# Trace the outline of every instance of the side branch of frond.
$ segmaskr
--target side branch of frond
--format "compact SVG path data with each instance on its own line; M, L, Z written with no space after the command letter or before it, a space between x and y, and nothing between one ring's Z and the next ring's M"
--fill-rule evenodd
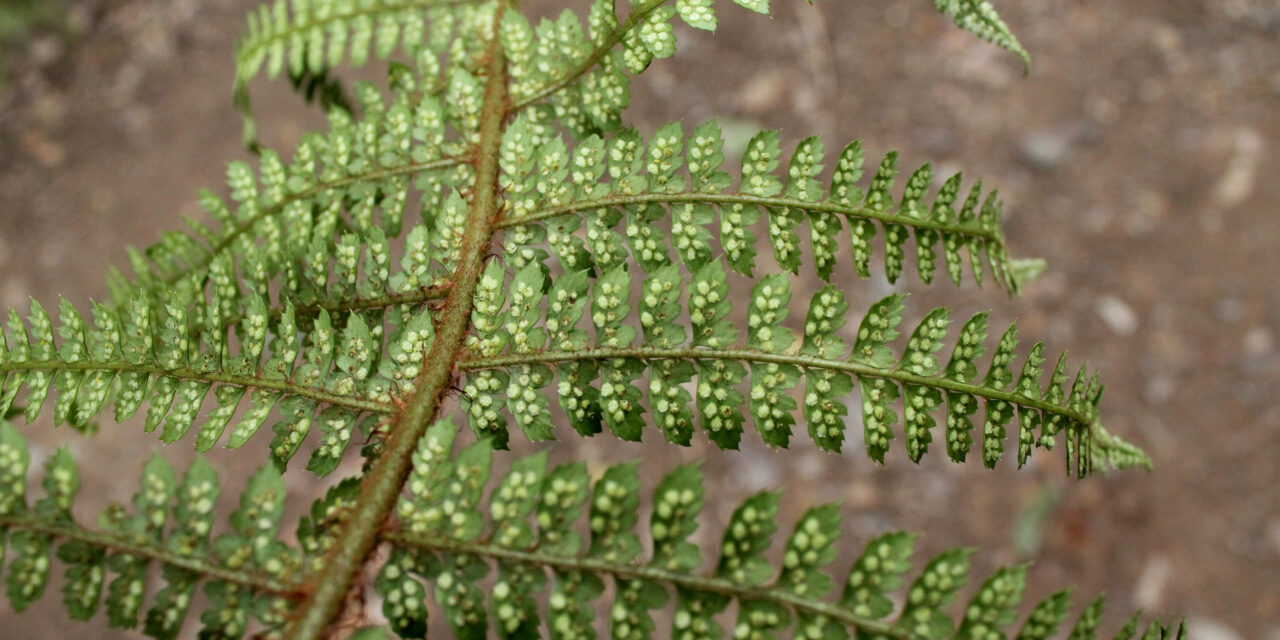
M511 112L516 113L570 85L589 72L635 27L650 13L662 5L667 0L649 0L641 5L634 6L627 19L615 29L593 50L591 54L571 71L522 100L512 105Z
M730 360L751 363L767 363L784 364L807 368L842 371L862 377L887 379L899 382L921 385L1007 402L1063 416L1082 425L1092 425L1092 419L1072 409L1043 400L976 384L966 383L939 376L922 376L898 369L881 368L850 361L840 361L793 353L773 353L744 349L731 349L630 347L626 348L594 348L578 352L546 351L536 353L466 358L459 360L458 367L465 371L504 368L525 364L556 364L580 361L620 359L636 359L648 362L667 360Z
M425 162L414 162L394 167L384 167L326 182L319 183L300 192L288 195L272 206L263 207L252 216L238 222L234 228L225 233L215 245L208 247L201 259L190 264L187 269L179 271L164 278L165 284L173 284L181 280L190 273L199 271L207 267L214 257L231 247L241 236L250 231L262 220L281 213L292 203L310 198L326 191L341 190L356 184L367 182L374 182L396 176L449 168L468 162L469 158L448 157Z
M86 529L73 524L56 523L27 514L23 515L0 515L0 531L11 530L21 530L65 540L82 542L93 547L121 553L189 571L200 576L202 580L229 582L250 589L256 592L293 600L301 600L306 594L301 585L282 581L260 572L240 571L227 568L223 562L210 558L177 554L160 547L140 543L127 536Z
M469 542L446 538L422 536L399 531L384 534L383 539L394 544L450 554L470 554L506 563L525 565L530 568L607 575L624 580L643 580L691 591L724 595L740 601L759 601L772 602L793 609L799 613L821 615L880 638L906 640L912 637L907 631L882 621L856 615L849 610L820 601L810 600L782 590L765 587L747 587L719 577L696 575L666 570L655 566L615 562L597 558L570 556L510 549L486 542Z
M273 379L233 374L221 371L202 371L187 368L167 369L155 365L137 364L119 360L101 362L87 361L72 362L54 361L32 361L0 363L0 375L20 371L47 371L51 372L76 371L103 371L117 373L126 372L165 376L182 380L195 380L232 385L248 388L268 389L333 405L374 413L391 413L395 407L378 401L333 393L314 386L297 384L287 379Z
M1004 246L1004 238L998 229L984 228L978 220L961 223L919 218L867 207L843 205L835 202L814 202L792 198L758 196L747 194L719 194L697 193L651 194L611 196L597 199L572 202L541 209L519 217L500 220L496 226L502 228L531 224L570 214L624 206L691 204L703 204L719 206L735 205L787 208L840 215L852 219L866 219L923 229L942 231L978 238Z

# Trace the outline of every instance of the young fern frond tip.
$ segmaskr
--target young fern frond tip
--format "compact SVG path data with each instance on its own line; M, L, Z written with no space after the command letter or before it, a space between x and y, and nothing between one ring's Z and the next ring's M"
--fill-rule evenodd
M1023 62L1025 72L1030 70L1030 56L1001 18L992 4L986 0L934 0L935 7L945 15L952 18L959 27L999 47L1017 55Z

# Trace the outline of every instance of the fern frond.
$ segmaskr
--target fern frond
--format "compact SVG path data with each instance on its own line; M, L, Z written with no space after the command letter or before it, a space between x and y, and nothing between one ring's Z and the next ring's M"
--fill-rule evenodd
M719 243L734 270L749 276L755 263L754 225L764 211L774 256L781 268L796 273L801 262L799 226L808 221L815 271L827 281L832 278L842 235L851 243L854 266L861 276L869 275L877 226L884 232L884 269L890 281L897 281L911 250L921 279L930 283L938 266L936 247L940 242L948 276L959 284L966 252L978 283L988 268L1000 285L1013 294L1035 272L1038 261L1010 260L1001 228L1001 206L996 192L982 193L981 183L975 184L956 211L962 187L959 173L945 181L930 203L926 201L933 174L927 163L914 172L896 199L897 153L887 154L864 191L860 183L864 158L860 141L848 145L838 158L831 184L826 189L815 177L822 171L823 146L815 137L802 141L791 156L785 184L777 172L782 160L776 131L761 132L752 139L743 158L741 186L734 192L729 175L719 168L723 160L721 131L714 121L700 124L688 139L678 122L660 128L647 144L632 129L606 139L593 136L580 143L571 155L561 139L540 137L534 124L524 117L507 130L506 148L522 150L504 155L504 185L508 192L508 208L497 226L508 231L504 248L519 261L546 255L536 244L548 243L567 272L594 267L602 272L622 261L628 244L635 259L647 270L670 261L670 251L693 272L713 257L712 230L718 230ZM585 226L586 244L576 233ZM625 236L614 229L625 221Z
M640 484L636 464L622 464L593 475L579 462L549 468L544 454L515 460L485 501L482 496L490 478L492 443L484 439L453 454L456 429L447 419L430 428L415 453L407 492L400 497L398 526L384 536L397 547L376 581L391 628L405 637L421 637L427 621L423 598L433 582L435 598L457 638L526 637L545 625L555 638L591 638L596 611L607 611L612 637L634 639L654 637L654 611L674 604L671 630L656 635L680 639L721 637L720 613L737 604L733 638L768 638L793 635L806 638L897 638L1004 637L1013 632L1025 580L1026 566L1003 568L979 586L957 619L947 612L969 578L969 550L950 550L935 557L908 583L916 535L894 532L875 537L842 579L831 571L841 530L837 506L810 508L786 540L780 567L767 558L778 524L779 493L754 494L734 510L714 556L688 540L697 528L703 505L703 478L696 464L679 468L665 476L653 493L648 532L653 546L642 544L639 529ZM1016 637L1028 639L1051 638L1067 618L1069 594L1059 591L1035 606ZM1072 637L1093 638L1100 599L1075 626ZM1156 624L1154 638L1182 638L1180 633ZM599 603L611 579L614 584L612 606ZM493 572L497 578L487 593L476 584ZM577 524L584 515L589 536L584 538Z
M897 400L902 397L908 457L917 462L932 443L935 411L947 400L945 439L949 457L963 462L973 443L971 415L985 403L982 450L984 464L993 467L1003 453L1007 422L1018 416L1018 464L1024 465L1034 447L1053 448L1057 435L1065 430L1080 475L1101 459L1109 466L1145 466L1150 463L1135 448L1107 433L1096 420L1101 388L1081 370L1069 393L1065 388L1066 364L1064 356L1047 382L1042 381L1043 345L1033 346L1016 384L1010 369L1017 343L1015 327L1003 333L984 378L978 379L978 362L986 337L986 314L978 314L966 323L945 367L934 353L942 348L949 320L946 309L935 309L915 328L901 353L890 347L899 334L904 296L895 294L871 306L858 329L851 350L841 336L848 307L840 290L829 285L818 291L809 305L802 336L795 336L783 323L792 305L788 279L776 274L759 279L750 298L745 340L727 319L731 306L725 272L718 261L707 262L687 281L673 265L653 271L641 288L638 304L629 303L631 278L622 264L603 273L589 292L585 271L547 281L536 263L518 270L509 285L499 261L494 260L482 278L473 319L477 332L457 366L468 374L463 401L474 429L505 442L504 407L531 440L551 438L549 399L555 377L558 401L577 430L588 435L606 428L625 440L640 440L645 423L640 377L648 371L648 404L654 421L669 441L688 445L695 420L688 385L696 390L698 420L712 442L729 449L738 447L746 408L764 442L775 447L788 447L795 419L797 385L804 379L802 409L810 436L823 449L839 451L845 438L846 400L856 386L860 391L867 455L882 463L898 419ZM589 301L595 341L578 326ZM643 335L624 321L634 313L639 318ZM537 327L545 292L545 330ZM505 311L498 292L511 292ZM739 386L750 377L745 398Z
M238 345L228 339L228 331L217 319L221 309L216 295L206 303L189 308L189 301L171 293L161 305L139 296L121 313L100 303L94 306L94 330L88 331L79 313L65 300L60 307L59 340L55 340L52 321L39 303L33 301L28 323L11 311L6 335L0 339L0 416L6 411L26 388L24 415L29 422L39 416L52 386L57 392L53 421L84 428L99 412L109 397L114 399L116 421L128 420L147 400L146 431L159 429L162 441L171 442L185 436L199 420L196 450L209 450L230 427L227 447L240 447L257 432L275 406L285 417L273 427L272 458L281 468L292 457L314 422L324 434L321 447L314 453L307 467L323 475L337 465L362 415L383 416L393 411L392 397L410 389L434 335L429 313L407 304L370 317L349 312L337 326L323 308L301 328L292 305L276 316L270 316L260 296L246 298L244 316L237 325ZM201 419L201 408L212 394L217 406ZM232 418L247 398L251 407L231 426Z
M228 204L209 192L201 192L200 203L213 220L212 227L190 220L191 232L168 232L153 246L129 256L136 279L131 282L117 276L111 282L114 300L127 301L139 293L186 287L184 295L193 295L208 280L224 288L245 285L265 296L269 281L282 275L294 282L318 247L326 260L334 252L339 233L353 234L365 242L401 236L405 212L413 208L418 197L423 211L434 212L455 187L473 180L468 141L474 134L479 111L478 100L465 97L476 92L477 80L462 69L451 75L450 96L423 95L415 98L412 91L399 92L388 102L370 85L359 85L363 116L359 121L342 111L332 112L327 135L310 134L298 146L290 163L271 150L262 153L257 173L245 162L232 162L227 172L232 201ZM224 292L229 308L237 298Z
M361 67L368 61L371 50L378 59L386 59L398 49L411 57L437 56L447 50L456 24L478 22L469 12L477 11L475 5L488 4L478 0L276 0L249 14L247 27L235 49L234 103L244 116L245 142L251 147L256 146L256 126L251 108L248 85L261 71L273 78L285 70L297 90L312 86L308 79L321 79L331 93L336 79L330 72L343 63Z
M677 16L690 27L714 32L718 22L712 0L679 0L673 4L666 0L635 0L624 20L617 15L614 0L595 0L591 7L585 33L577 17L566 9L556 21L544 21L535 29L519 12L504 13L500 39L510 58L511 92L516 112L540 106L538 120L554 118L579 140L589 135L616 131L621 127L620 112L629 104L629 76L643 71L656 59L670 58L676 51L674 23ZM1018 55L1029 66L1029 56L987 0L933 0L937 9L966 31ZM768 16L769 0L734 0L737 5Z
M968 319L942 363L950 314L935 308L900 340L903 295L879 300L850 331L844 291L828 283L813 296L802 322L791 321L791 276L800 270L805 223L815 272L831 282L845 242L857 274L870 276L873 259L894 282L912 260L925 283L944 265L958 285L967 259L979 284L986 273L1013 294L1041 263L1009 259L1000 225L1000 199L954 176L936 185L928 164L897 186L897 155L889 153L865 182L861 143L846 146L823 183L824 149L815 137L800 142L782 175L779 133L763 131L748 144L737 186L726 170L718 125L664 125L647 141L621 123L630 75L675 52L675 17L700 30L717 26L711 0L634 0L624 20L611 0L594 0L585 26L572 12L532 26L510 2L455 0L278 0L256 15L237 53L236 99L248 114L248 82L264 68L328 99L330 130L305 137L290 160L271 150L228 168L229 201L202 194L212 224L194 222L130 257L134 278L111 277L112 305L94 304L92 327L65 301L54 319L35 301L26 320L12 311L0 336L0 415L37 419L52 402L53 422L87 429L111 401L117 422L147 406L145 428L169 443L196 429L196 450L242 446L274 415L269 466L252 477L225 534L210 540L218 483L207 463L197 461L180 484L162 458L147 464L134 513L112 507L92 530L71 516L78 470L64 449L49 458L45 498L26 506L27 443L0 418L0 542L14 549L7 576L9 596L21 610L45 590L52 548L68 567L65 597L73 617L88 617L105 602L112 625L137 627L150 565L158 565L166 585L150 600L144 631L174 638L201 581L208 601L202 637L241 638L254 625L266 636L302 640L329 636L380 548L390 551L374 584L396 633L425 636L428 585L458 638L508 637L592 638L597 601L611 591L610 625L615 638L651 638L655 610L674 600L672 638L715 638L728 608L737 607L734 637L898 638L1005 637L1021 601L1026 567L1005 567L982 584L958 616L949 607L968 577L969 551L950 550L929 561L907 588L915 535L893 532L874 538L846 575L831 573L840 521L834 505L809 510L786 542L780 565L769 558L781 497L760 492L735 509L712 568L692 538L702 511L703 481L696 465L678 468L657 484L645 541L637 529L641 499L635 464L594 472L582 460L549 468L546 453L515 460L491 491L494 451L507 445L509 419L531 440L551 439L557 409L578 432L639 440L650 423L672 442L689 444L696 424L721 448L738 447L748 418L767 445L786 448L800 421L823 450L844 446L848 400L857 389L868 456L880 462L899 436L913 462L927 453L941 419L947 454L959 462L975 447L974 415L982 405L982 460L995 466L1016 419L1019 465L1063 436L1069 468L1147 466L1143 452L1103 430L1096 411L1103 387L1083 367L1070 384L1063 357L1046 377L1045 349L1036 343L1016 365L1017 333L1010 326L985 360L987 315ZM342 463L357 430L369 439L362 474L334 484L299 523L296 549L278 540L284 468L312 430L321 432L307 469L325 475ZM986 2L938 2L938 8L981 36L1025 55ZM334 67L365 63L371 46L381 58L401 48L412 64L390 63L388 91L356 82L349 104ZM1069 598L1058 592L1034 607L1017 637L1046 638L1063 624ZM730 295L730 270L749 277L757 266L756 227L766 228L778 272L762 275L740 305ZM455 391L479 441L454 454L457 428L443 416ZM1071 636L1093 638L1103 603L1096 599L1080 617ZM766 14L769 0L735 0ZM357 637L384 638L388 630L371 626Z
M591 6L585 33L577 16L565 9L556 21L543 21L535 30L521 14L508 11L503 17L500 39L509 57L513 111L534 111L538 120L555 119L578 139L590 134L615 131L621 127L620 113L629 103L629 76L644 71L653 60L672 57L676 51L675 20L676 16L693 28L714 31L717 24L716 12L711 0L646 0L633 2L625 19L618 17L614 0L595 0ZM734 0L737 4L761 14L769 14L768 0Z
M577 16L566 9L555 22L545 21L535 30L524 17L514 12L504 14L499 38L510 59L511 94L516 112L548 100L539 119L554 117L576 135L613 130L620 125L619 115L629 102L629 81L624 51L633 57L647 55L650 60L654 54L639 36L640 31L647 31L654 48L669 57L675 48L669 21L675 11L664 5L664 0L649 0L632 6L626 19L620 21L611 0L597 0L591 5L585 34ZM628 39L622 51L617 46Z
M284 508L285 488L279 473L270 465L250 478L226 533L210 539L220 488L217 477L209 463L197 459L179 482L171 465L157 455L146 465L131 513L116 504L99 515L97 529L75 522L70 509L79 486L79 469L66 449L60 449L46 460L45 497L28 507L26 485L30 452L19 431L0 421L0 551L8 536L7 596L15 611L20 611L43 596L51 569L50 554L52 550L66 568L62 596L71 619L88 620L104 605L110 627L137 628L141 617L145 634L165 640L177 636L201 583L208 601L202 617L202 637L240 638L253 618L266 627L279 627L292 604L305 595L298 578L302 554L277 540L276 527ZM147 600L148 572L152 564L160 567L164 586Z
M952 19L961 28L988 42L1017 55L1022 61L1026 70L1030 68L1030 57L1028 53L1003 21L992 4L987 0L933 0L937 10Z

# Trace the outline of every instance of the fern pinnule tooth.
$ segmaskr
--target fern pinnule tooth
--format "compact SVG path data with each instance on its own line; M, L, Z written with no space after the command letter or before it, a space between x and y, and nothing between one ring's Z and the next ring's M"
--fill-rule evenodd
M37 300L31 298L30 313L28 320L30 327L30 336L26 335L26 330L16 315L11 315L11 329L16 319L21 339L29 344L29 360L37 362L51 362L56 360L56 343L54 339L52 326L49 316ZM28 390L24 415L28 423L37 417L47 397L54 376L46 370L37 370L29 373L26 383Z
M736 584L751 587L763 585L776 573L769 561L764 558L764 554L771 545L772 537L777 528L778 509L781 495L778 491L765 491L753 495L735 509L725 530L721 546L721 555L714 575L726 578Z
M1036 605L1020 629L1018 637L1030 640L1045 640L1056 636L1059 627L1066 617L1071 604L1071 589L1062 589L1054 592Z

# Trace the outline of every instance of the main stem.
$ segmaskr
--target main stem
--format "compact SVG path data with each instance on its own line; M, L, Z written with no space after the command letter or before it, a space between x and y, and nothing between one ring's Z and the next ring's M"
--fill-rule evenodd
M476 179L474 193L461 243L460 261L452 279L451 288L438 317L435 339L424 361L424 370L415 392L401 412L394 416L384 451L364 477L359 501L314 583L314 592L301 606L296 619L286 633L287 640L315 640L324 636L331 622L341 613L345 599L393 508L410 471L413 452L439 408L452 381L457 357L469 327L475 287L482 273L498 205L498 161L503 130L509 107L507 102L505 57L496 31L506 5L499 5L495 18L476 156Z

